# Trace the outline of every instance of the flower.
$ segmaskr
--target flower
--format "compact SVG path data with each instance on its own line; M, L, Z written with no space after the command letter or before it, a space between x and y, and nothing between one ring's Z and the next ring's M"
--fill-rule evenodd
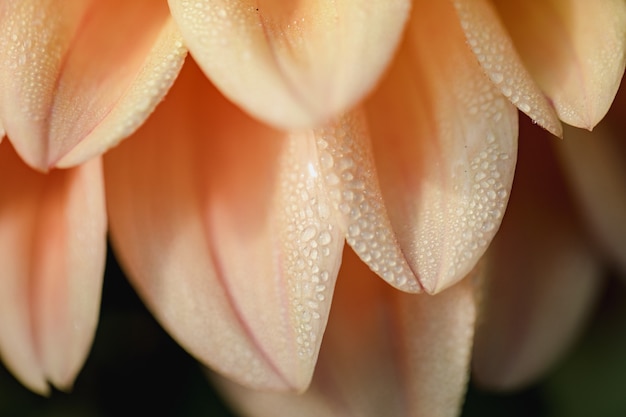
M1 242L30 238L5 252L15 267L7 312L9 330L0 332L0 353L18 376L31 388L45 393L47 381L68 387L86 353L95 323L94 303L81 304L98 298L98 282L83 290L80 275L101 276L106 219L115 249L136 288L161 324L194 356L223 375L250 388L302 392L314 384L299 400L279 394L251 394L234 384L222 381L225 390L250 414L264 413L274 401L315 414L340 415L344 407L366 416L394 410L398 415L454 415L464 392L483 276L490 266L476 266L497 231L507 203L516 162L518 109L547 130L561 136L560 120L590 128L607 112L623 73L626 11L623 3L451 1L401 0L297 3L169 0L169 4L152 0L75 2L56 11L54 1L7 1L0 6L0 55L8 57L0 66L0 121L17 154L5 142L6 176L33 177L33 188L3 188L4 224L24 224ZM323 353L319 352L333 297L338 319L330 321ZM45 175L30 172L16 156L37 169L70 168ZM494 346L483 331L476 357ZM75 339L76 352L61 350L66 333ZM543 32L551 34L545 48L533 48ZM375 273L391 285L387 287L367 276ZM128 136L132 137L102 157L98 156ZM43 258L52 265L28 269ZM193 57L183 65L187 47ZM344 238L354 252L344 251ZM76 329L80 317L89 318Z

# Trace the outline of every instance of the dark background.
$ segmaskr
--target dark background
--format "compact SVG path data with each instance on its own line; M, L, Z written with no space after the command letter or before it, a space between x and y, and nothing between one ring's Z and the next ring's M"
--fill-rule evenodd
M213 389L194 359L187 355L157 324L138 299L110 252L104 283L101 317L92 351L70 394L54 391L50 398L43 398L26 390L0 364L0 416L84 417L135 416L141 415L234 417ZM470 384L462 417L522 416L547 417L611 417L626 416L626 302L626 293L623 283L615 278L610 279L592 322L577 345L552 373L539 383L523 391L507 395L484 392Z

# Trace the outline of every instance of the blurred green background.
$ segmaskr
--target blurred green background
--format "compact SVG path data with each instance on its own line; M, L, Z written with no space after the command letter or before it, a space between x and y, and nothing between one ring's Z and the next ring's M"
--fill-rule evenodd
M71 393L53 392L50 398L43 398L27 391L0 365L0 416L74 417L110 417L147 415L160 416L197 416L234 417L212 388L197 363L182 350L159 326L145 309L129 285L109 251L109 259L104 283L101 319L92 352ZM593 320L576 346L549 376L539 383L523 391L505 395L486 392L470 385L462 417L528 416L541 417L612 417L626 416L626 301L626 293L623 283L611 277Z

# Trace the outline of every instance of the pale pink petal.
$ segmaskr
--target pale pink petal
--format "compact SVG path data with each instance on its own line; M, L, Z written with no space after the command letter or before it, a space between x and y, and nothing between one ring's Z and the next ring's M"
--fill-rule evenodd
M97 323L106 246L106 221L101 166L100 160L94 160L72 170L54 171L47 175L37 174L22 163L7 141L0 145L0 176L7 179L0 188L0 263L3 267L0 285L0 355L7 366L26 386L40 393L46 393L48 389L47 380L62 390L70 388L89 351Z
M403 253L427 292L436 293L463 278L475 265L498 229L507 202L515 165L517 140L517 112L484 75L471 52L465 45L465 39L451 3L424 1L416 2L406 37L396 61L380 86L366 104L378 177L391 222Z
M351 107L372 89L389 62L398 43L410 8L410 0L346 0L330 1L228 0L169 0L171 11L183 34L186 44L203 69L222 92L249 113L269 123L283 128L310 127L325 123L333 116Z
M180 36L173 25L165 2L148 0L127 1L121 0L102 1L82 0L61 3L51 0L10 0L0 4L0 117L8 136L23 159L30 165L43 170L58 164L65 166L75 165L105 150L129 134L142 123L166 92L179 70L185 55Z
M495 5L512 38L515 45L526 66L539 86L552 101L560 118L569 124L590 129L602 119L608 110L615 96L624 72L626 56L626 3L622 0L589 1L585 0L536 0L514 1L494 0Z
M510 37L489 0L453 0L469 45L485 72L503 95L536 123L557 136L562 136L562 127L554 109L537 85L523 63ZM542 40L538 45L544 45ZM523 0L516 3L521 3L527 0Z
M520 138L520 156L510 203L501 228L486 256L488 277L481 322L478 327L473 362L476 381L491 388L504 389L516 389L533 382L551 368L563 355L575 340L588 317L601 285L601 267L582 231L549 143L556 140L537 128L526 126Z
M320 171L315 138L312 132L289 134L273 130L248 117L219 94L192 61L185 67L167 99L134 137L106 155L105 162L112 235L115 247L135 286L160 322L183 346L204 363L244 384L259 388L303 390L309 383L326 322L344 242L343 231L328 198Z
M333 417L356 416L362 417L453 416L458 415L466 387L476 309L476 297L474 283L469 278L441 294L434 296L404 294L384 285L351 253L346 253L338 281L332 312L312 384L309 390L300 396L252 391L221 378L216 378L219 387L233 406L245 416L260 417Z
M589 224L591 232L601 243L607 253L618 262L622 270L626 271L626 171L625 167L626 155L623 136L623 122L619 125L601 124L592 133L574 129L565 129L566 139L555 146L567 175L567 178ZM623 116L623 107L615 115L621 120Z

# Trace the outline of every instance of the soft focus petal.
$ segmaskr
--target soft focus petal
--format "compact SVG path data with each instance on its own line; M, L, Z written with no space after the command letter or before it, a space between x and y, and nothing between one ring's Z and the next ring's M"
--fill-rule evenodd
M344 242L342 229L329 201L320 173L315 138L310 132L292 135L272 130L248 117L219 94L192 61L188 63L165 102L131 140L106 155L105 163L112 236L116 248L133 282L158 319L181 344L204 363L244 384L259 388L303 390L309 383L326 322Z
M601 124L591 133L575 129L566 129L566 140L561 144L555 145L568 176L567 177L589 224L591 232L601 243L604 248L619 264L622 270L626 273L626 149L623 136L623 107L617 112L621 122L620 125Z
M8 135L21 157L29 164L43 170L56 165L69 166L82 162L103 151L128 135L142 123L165 93L178 72L185 55L181 40L169 16L167 6L164 1L142 0L127 1L121 0L79 0L64 2L49 0L7 0L0 5L0 117Z
M453 0L469 45L484 71L504 96L532 119L536 123L557 136L562 136L562 127L555 110L539 88L522 62L510 37L489 0ZM527 0L522 0L509 3L523 3ZM543 45L542 39L538 45Z
M312 385L307 392L299 396L251 391L219 377L218 384L233 406L246 416L259 417L342 417L346 416L371 417L457 416L465 391L476 310L475 282L469 278L439 295L431 296L404 294L382 284L360 261L353 253L347 252L344 257L330 319Z
M9 369L27 386L37 392L44 393L48 390L47 380L62 390L70 388L89 351L97 323L106 245L106 223L103 187L100 160L95 160L68 171L54 171L48 175L40 175L24 165L6 140L0 147L0 176L5 180L0 188L0 263L2 270L0 281L0 356Z
M515 44L526 66L540 87L552 101L560 118L569 124L590 129L602 119L608 110L615 96L623 75L626 56L626 2L619 0L590 1L586 0L528 0L520 1L494 0L495 5Z
M396 48L410 8L410 0L340 0L336 1L222 0L169 0L171 11L179 25L189 49L204 70L223 93L249 113L271 124L284 128L309 127L327 122L330 117L351 107L373 88Z
M489 275L481 322L477 330L473 363L476 381L488 387L500 389L514 389L533 382L549 369L571 345L578 335L590 312L602 282L600 265L580 228L579 220L572 211L572 205L548 140L556 140L534 127L525 126L520 139L520 156L511 199L500 230L487 253L487 270Z
M514 107L504 99L483 74L474 57L468 49L455 12L449 2L416 1L407 36L398 56L386 78L367 103L375 159L382 191L392 224L403 252L426 290L435 293L455 283L472 269L496 232L505 209L512 180L516 157L517 135L517 113Z

